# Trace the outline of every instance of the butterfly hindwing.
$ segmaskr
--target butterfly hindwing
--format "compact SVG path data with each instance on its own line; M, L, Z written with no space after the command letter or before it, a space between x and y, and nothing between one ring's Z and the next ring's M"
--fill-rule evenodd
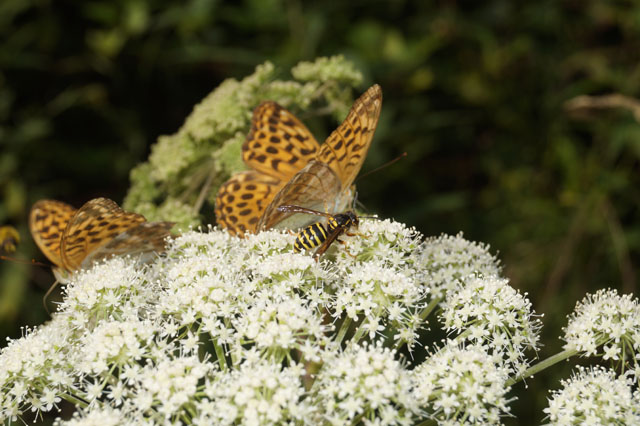
M235 174L221 186L217 194L215 214L218 225L227 229L232 235L255 231L260 217L273 198L283 185L282 181L265 175L256 171L251 170Z
M29 227L32 235L38 247L52 263L60 267L63 266L61 255L61 242L63 234L68 224L77 210L70 205L56 200L40 200L34 204L31 210L29 220Z

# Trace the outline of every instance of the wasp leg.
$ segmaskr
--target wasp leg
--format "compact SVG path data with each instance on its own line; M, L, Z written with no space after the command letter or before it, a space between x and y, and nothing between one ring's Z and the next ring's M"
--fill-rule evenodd
M343 245L344 251L350 256L354 258L357 258L357 255L352 254L348 249L348 245L345 241L338 239L336 241Z

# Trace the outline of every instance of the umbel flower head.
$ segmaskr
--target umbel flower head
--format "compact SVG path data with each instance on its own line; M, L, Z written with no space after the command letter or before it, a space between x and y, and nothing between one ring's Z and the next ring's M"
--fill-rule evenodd
M570 379L562 381L562 389L553 391L552 396L549 400L549 407L544 410L548 417L550 425L635 425L640 424L640 393L634 389L634 381L629 377L616 377L616 372L597 366L592 368L579 367Z
M489 351L497 356L504 357L514 373L520 374L530 365L524 353L530 349L535 350L538 346L541 321L533 315L530 301L516 290L508 285L508 280L495 276L483 277L476 274L470 277L466 277L455 291L449 291L443 305L442 318L445 328L451 333L460 333L456 339L458 341L469 341L475 344L487 344Z
M452 393L458 412L468 412L467 421L482 424L508 412L503 379L510 366L504 359L470 347L461 353L454 343L447 344L416 370L413 358L399 355L426 343L419 341L420 330L425 327L424 308L429 302L430 286L422 281L434 266L424 253L439 241L423 242L420 233L390 220L362 220L359 235L345 238L349 253L339 243L331 247L318 263L307 253L293 253L294 235L269 230L241 239L211 228L208 232L189 231L169 242L167 254L144 266L129 258L114 258L71 276L64 300L50 322L9 343L0 354L0 418L16 421L57 409L64 399L78 408L69 424L92 424L101 416L113 423L165 424L179 422L202 424L291 424L319 423L413 424L425 416L452 419L447 400L433 398L446 393L426 389L448 389L450 379L468 387ZM505 315L517 306L520 329L530 306L518 295L496 285L496 292L505 297L505 305L498 311ZM450 371L425 367L443 365L442 356L448 356L447 364L460 366ZM480 404L469 392L480 387L487 398ZM460 381L460 377L479 379L478 383ZM456 252L456 263L462 259L462 253Z
M506 395L509 389L506 383L509 371L508 367L495 363L494 358L480 346L458 347L450 341L428 359L412 371L413 395L419 405L425 408L430 418L446 424L500 424L500 417L510 414Z
M564 330L565 349L574 350L587 356L594 355L601 356L603 360L623 365L631 361L635 367L638 363L638 351L640 347L640 306L637 300L630 295L618 295L615 290L600 290L593 295L589 295L576 304L576 308L570 317L567 325Z

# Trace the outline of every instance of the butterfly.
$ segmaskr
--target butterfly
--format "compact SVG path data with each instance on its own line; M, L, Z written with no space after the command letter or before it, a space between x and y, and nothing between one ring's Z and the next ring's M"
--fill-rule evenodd
M127 254L142 255L142 260L149 260L152 253L162 253L165 249L165 241L174 222L147 222L143 215L122 210L113 200L105 198L96 198L86 202L81 208L76 209L65 203L54 200L41 200L35 203L30 211L29 224L31 233L38 247L54 265L54 273L61 283L74 271L88 267L97 262L111 256Z
M308 129L289 111L272 101L263 102L254 110L250 131L242 147L242 159L251 170L235 174L221 186L217 194L215 212L218 225L232 234L242 235L247 232L253 233L275 227L293 229L306 226L314 220L295 211L277 209L282 205L294 205L309 209L335 212L344 210L353 199L355 189L352 185L363 164L377 126L382 104L382 91L379 85L373 85L355 101L346 118L330 135L323 145L319 145Z

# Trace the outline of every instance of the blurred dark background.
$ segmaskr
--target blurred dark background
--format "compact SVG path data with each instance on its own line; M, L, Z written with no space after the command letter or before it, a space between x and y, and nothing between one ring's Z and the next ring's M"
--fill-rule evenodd
M145 160L158 135L175 133L195 104L227 77L242 78L267 59L284 71L300 61L342 53L366 74L362 90L377 81L385 91L381 121L363 171L369 170L406 151L408 157L359 183L359 198L368 210L413 225L426 235L463 232L467 239L488 243L501 259L513 286L528 293L537 312L545 314L543 358L558 351L565 316L585 293L605 286L635 294L640 250L640 129L636 99L640 94L640 3L602 0L546 0L524 3L505 0L467 1L349 1L302 2L294 0L188 1L116 0L93 1L3 0L0 4L0 192L0 223L16 226L23 238L17 257L42 259L28 233L27 218L31 204L41 198L61 199L78 207L92 197L105 196L121 202L128 189L130 168ZM41 324L48 318L40 299L54 278L48 269L2 261L0 272L0 336L20 336L20 326ZM540 423L549 387L557 387L557 377L567 377L570 365L562 365L517 387L514 415ZM617 93L624 97L599 97Z

